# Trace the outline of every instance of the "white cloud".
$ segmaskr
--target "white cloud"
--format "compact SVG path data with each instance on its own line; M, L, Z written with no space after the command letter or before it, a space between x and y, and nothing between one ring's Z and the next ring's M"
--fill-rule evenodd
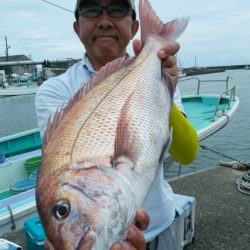
M250 52L249 48L250 38L249 28L250 22L250 0L212 0L208 1L194 0L177 0L173 1L159 0L151 0L151 3L156 12L163 21L167 21L177 17L186 16L190 16L190 21L187 29L178 41L181 43L181 49L177 56L183 61L184 66L193 66L195 58L198 66L222 65L235 64L243 64L250 60ZM83 52L83 47L79 41L73 30L72 25L74 18L73 14L39 0L0 0L0 55L4 55L5 51L5 46L4 35L8 37L10 47L9 54L23 54L32 55L33 59L41 60L46 59L57 59L69 57L80 58ZM73 11L74 10L75 0L49 0L53 3Z

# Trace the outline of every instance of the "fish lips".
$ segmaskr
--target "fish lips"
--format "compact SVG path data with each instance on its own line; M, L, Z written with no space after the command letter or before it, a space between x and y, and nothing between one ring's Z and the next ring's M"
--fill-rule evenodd
M76 246L76 250L91 250L96 241L96 238L93 232L92 232L88 229L84 235L83 236L78 243L77 248Z

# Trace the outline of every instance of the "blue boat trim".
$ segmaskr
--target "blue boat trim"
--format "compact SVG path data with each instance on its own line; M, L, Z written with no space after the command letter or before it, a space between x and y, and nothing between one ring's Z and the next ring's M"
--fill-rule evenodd
M35 201L35 188L32 189L27 191L19 194L17 195L12 196L2 200L0 200L0 214L5 211L8 206L17 205L21 202L26 201L24 200L28 201L31 197L33 201L34 199Z

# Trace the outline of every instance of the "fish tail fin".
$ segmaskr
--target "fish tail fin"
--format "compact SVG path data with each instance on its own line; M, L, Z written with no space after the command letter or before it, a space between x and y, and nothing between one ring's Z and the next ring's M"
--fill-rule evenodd
M139 6L141 33L141 39L143 43L145 42L146 38L150 35L156 35L161 37L167 40L175 40L183 33L187 26L189 18L188 17L184 17L180 19L178 18L166 23L163 23L156 14L148 0L140 0Z

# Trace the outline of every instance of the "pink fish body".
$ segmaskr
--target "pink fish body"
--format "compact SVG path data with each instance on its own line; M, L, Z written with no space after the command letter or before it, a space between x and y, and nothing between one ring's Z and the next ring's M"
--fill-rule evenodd
M168 75L162 72L161 63L157 54L160 49L165 47L168 40L175 39L180 35L187 25L187 19L175 20L164 25L156 16L147 0L141 0L139 8L144 46L141 52L134 60L122 58L108 64L84 87L79 92L65 110L58 113L47 130L43 153L43 159L38 182L36 195L38 211L47 237L56 249L89 249L100 250L109 249L115 242L119 242L126 237L128 227L134 220L136 209L142 206L157 173L171 140L171 134L169 126L169 114L171 110L174 89L172 81Z

